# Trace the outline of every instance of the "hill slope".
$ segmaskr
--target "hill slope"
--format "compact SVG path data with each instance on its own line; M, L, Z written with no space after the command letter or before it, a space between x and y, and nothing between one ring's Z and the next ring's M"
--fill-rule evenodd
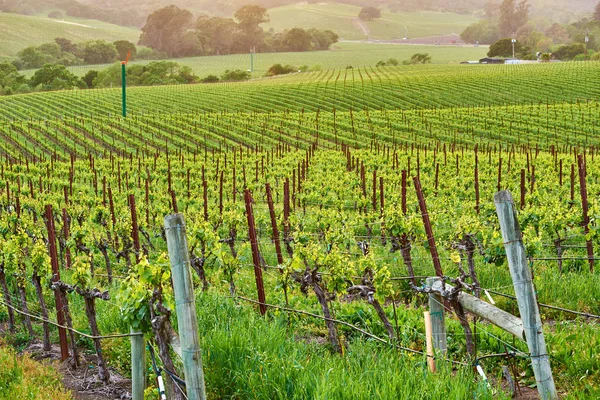
M335 31L340 37L350 40L362 40L367 36L373 39L381 40L402 38L406 35L405 26L407 26L409 37L417 37L432 36L442 34L459 33L470 24L478 20L470 15L424 11L420 12L403 12L393 13L386 9L382 9L382 18L376 20L364 22L358 20L357 16L361 8L357 6L335 3L319 3L313 4L299 3L296 4L269 9L271 23L263 24L264 30L272 28L279 31L293 27L328 29Z
M94 20L85 20L74 18L69 18L61 20L4 13L0 13L0 57L6 57L13 56L25 47L36 45L51 41L57 37L63 37L76 42L99 39L111 41L122 39L137 42L139 35L139 30L132 28L126 28Z

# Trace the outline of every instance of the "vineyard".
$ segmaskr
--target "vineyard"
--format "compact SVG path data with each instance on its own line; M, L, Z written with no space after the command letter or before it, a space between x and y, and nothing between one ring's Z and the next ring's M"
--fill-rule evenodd
M427 306L426 278L436 276L518 317L519 313L493 197L501 189L512 192L541 314L549 358L560 397L597 399L600 395L600 279L598 273L600 194L599 86L594 84L600 63L578 63L490 66L435 66L330 70L246 83L129 88L129 117L120 117L120 92L115 89L28 94L0 98L0 249L0 321L10 343L21 347L36 338L45 350L59 342L54 298L59 299L67 330L71 367L92 360L94 380L81 391L115 394L131 369L129 332L142 332L159 368L148 368L146 398L159 398L155 378L161 370L169 398L184 399L183 366L173 339L179 316L172 286L164 216L181 212L185 221L207 398L356 399L387 398L510 398L512 393L525 399L535 384L527 342L453 305L446 304L447 353L436 358L437 372L429 373L423 312ZM487 380L474 372L475 365L485 371Z

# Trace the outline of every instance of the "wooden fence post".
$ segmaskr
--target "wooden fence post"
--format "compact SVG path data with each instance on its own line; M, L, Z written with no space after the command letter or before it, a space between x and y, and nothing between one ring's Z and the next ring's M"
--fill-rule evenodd
M580 181L580 190L582 203L583 219L582 223L584 228L584 231L587 237L589 231L589 223L590 221L588 213L588 196L586 182L586 163L583 155L578 155L578 169ZM588 261L590 270L593 274L594 268L594 253L592 241L590 239L586 239L586 246L588 257Z
M164 224L170 261L179 332L186 385L187 398L191 400L206 400L205 384L198 338L198 332L193 284L190 268L190 260L184 219L182 214L173 214L165 217Z
M146 384L146 376L145 372L146 368L146 358L144 338L140 331L131 328L130 333L140 333L140 335L132 336L130 337L131 345L131 355L132 377L132 400L144 400L144 392Z
M244 197L245 195L246 212L249 230L249 236L251 244L252 254L257 290L258 299L260 303L259 307L261 315L265 315L267 310L265 303L266 301L259 253L258 240L255 227L255 222L252 207L252 198L249 190L245 189Z
M433 346L432 331L432 324L430 315L429 311L425 311L424 314L425 327L426 339L426 346L427 362L429 369L431 373L435 373L436 371L435 354Z
M52 207L49 203L45 208L45 213L48 236L48 246L52 269L52 282L60 281L60 273L58 263L58 258L56 244L55 228ZM66 332L65 328L58 328L61 353L61 361L65 360L69 357L69 353ZM64 327L65 321L62 299L59 293L55 290L55 304L58 324Z
M447 349L447 345L445 321L444 301L440 295L436 293L429 293L429 308L432 328L433 346L437 353L445 356ZM426 279L427 286L434 288L435 284L439 285L440 290L442 286L442 280L438 277L430 277Z
M533 369L539 393L542 399L554 399L558 398L547 353L545 341L542 329L542 325L532 280L532 275L527 263L526 252L522 240L522 235L516 215L513 199L509 191L502 191L495 194L494 201L500 224L509 267L528 346Z

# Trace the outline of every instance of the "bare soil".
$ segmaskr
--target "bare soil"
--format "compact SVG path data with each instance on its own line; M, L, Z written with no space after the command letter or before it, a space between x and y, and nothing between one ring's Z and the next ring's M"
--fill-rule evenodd
M51 350L47 352L43 350L41 342L33 342L23 351L30 355L34 360L43 361L48 363L52 363L63 377L63 383L66 389L70 390L74 398L80 400L124 400L131 399L131 380L123 377L115 371L109 368L111 376L109 385L105 384L98 378L96 356L95 354L87 354L83 351L80 351L79 358L79 367L73 368L72 357L61 363L61 358L60 347L55 344L52 345Z

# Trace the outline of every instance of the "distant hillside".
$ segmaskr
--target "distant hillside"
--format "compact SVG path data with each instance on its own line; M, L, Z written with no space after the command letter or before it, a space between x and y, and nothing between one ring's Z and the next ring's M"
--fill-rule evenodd
M19 51L26 47L51 41L57 37L63 37L76 42L99 39L110 41L121 40L128 40L136 43L139 38L140 32L134 28L127 28L92 20L85 20L70 18L63 20L4 13L0 13L0 57L14 56Z
M156 9L172 4L188 9L196 13L202 13L226 16L232 16L235 11L245 4L257 4L269 9L284 6L290 6L298 4L322 4L317 0L302 2L295 0L78 0L82 3L107 8L133 8L147 14ZM466 14L481 14L486 3L500 3L500 0L368 0L340 0L331 2L359 6L374 6L400 12L421 11L445 11ZM564 22L578 18L587 13L591 13L598 0L528 0L532 7L532 15L545 16Z
M276 9L284 6L293 7L300 5L307 5L317 6L325 3L315 0L301 2L297 0L0 0L0 10L27 15L38 14L51 9L57 9L70 16L91 19L96 19L125 26L143 26L147 16L157 9L173 4L199 15L203 14L230 17L245 4L257 4L268 9ZM445 12L476 16L482 16L487 3L498 4L503 0L336 0L331 0L328 4L344 6L351 5L358 7L372 6L398 13L431 11L436 12ZM544 17L563 23L569 23L591 14L598 0L528 0L531 6L531 16Z
M269 9L271 23L261 25L266 30L272 28L277 32L292 27L330 29L337 33L341 38L348 40L362 40L368 37L372 39L385 40L402 38L407 36L412 38L459 33L470 24L478 20L470 15L424 11L420 12L401 12L395 13L383 8L381 18L370 21L360 21L357 17L361 7L346 4L334 3L319 3L313 4L299 3L292 5Z

